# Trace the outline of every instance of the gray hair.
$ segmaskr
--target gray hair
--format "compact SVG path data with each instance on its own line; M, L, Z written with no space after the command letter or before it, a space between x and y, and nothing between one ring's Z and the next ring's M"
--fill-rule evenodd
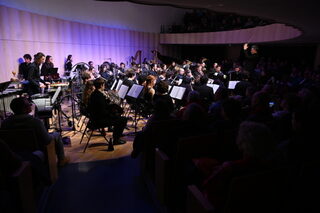
M253 122L249 121L245 121L241 123L238 134L237 140L237 144L239 148L243 153L245 156L249 156L260 159L266 159L275 149L276 144L271 131L267 126L261 123Z

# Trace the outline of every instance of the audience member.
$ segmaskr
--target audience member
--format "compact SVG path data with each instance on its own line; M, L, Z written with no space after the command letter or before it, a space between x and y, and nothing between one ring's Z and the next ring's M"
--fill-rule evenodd
M64 149L60 134L56 132L48 133L42 121L28 114L31 112L31 104L27 99L23 97L19 97L12 100L10 104L10 107L14 114L7 118L2 122L1 129L7 129L11 130L18 129L31 129L35 130L36 136L38 142L40 147L40 151L45 152L45 146L53 140L55 144L55 147L58 160L58 165L63 166L69 162L70 158L65 156Z
M269 170L274 168L272 157L275 149L275 141L269 128L263 124L246 121L241 124L240 127L237 139L238 148L242 151L243 156L241 159L233 161L229 161L219 164L212 168L209 177L206 178L203 184L203 193L213 205L217 211L223 210L227 198L229 185L230 185L232 178L243 175L253 174L260 171ZM204 170L201 166L201 161L198 161L198 167Z

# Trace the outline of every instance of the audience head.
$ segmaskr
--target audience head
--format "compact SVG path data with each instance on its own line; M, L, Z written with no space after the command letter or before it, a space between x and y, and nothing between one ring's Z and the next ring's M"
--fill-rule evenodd
M32 110L31 105L32 107L32 105L28 99L24 97L18 97L20 98L16 98L11 101L10 106L11 110L13 111L15 115L29 114Z
M265 125L260 123L247 121L245 121L240 124L240 126L237 138L237 144L239 148L243 153L244 158L245 157L250 157L263 160L268 158L273 151L274 151L276 146L275 139L273 138L271 130Z
M183 113L182 118L183 120L196 122L199 121L203 121L205 119L206 115L204 108L199 104L195 103L192 103L188 105Z
M188 103L196 102L200 102L201 98L200 100L200 93L194 90L190 92L189 93L187 99Z
M154 100L153 98L154 115L167 116L169 116L171 112L172 114L173 109L171 105L169 104L168 103L165 99L159 98L155 98Z
M218 86L220 87L216 90L215 97L215 101L220 101L228 98L228 90L227 88L223 86Z
M254 111L258 112L262 112L269 111L269 106L270 98L268 93L261 91L259 91L255 93L254 94L251 101L251 107L252 107Z
M228 98L222 102L222 107L221 109L222 117L226 119L227 120L231 120L233 121L238 120L240 119L241 109L241 105L239 101L232 98Z
M294 110L295 109L299 107L300 105L300 99L296 94L292 93L287 93L289 94L285 94L280 104L280 105L282 109L287 111L289 112L293 112Z

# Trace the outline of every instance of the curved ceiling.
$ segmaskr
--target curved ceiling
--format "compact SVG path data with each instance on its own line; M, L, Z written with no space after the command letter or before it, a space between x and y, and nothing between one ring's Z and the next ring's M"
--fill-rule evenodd
M315 0L219 0L131 0L127 1L119 0L67 0L44 1L34 0L25 1L23 0L0 0L0 4L2 4L16 8L45 15L52 16L68 20L94 24L142 31L155 32L160 32L160 24L167 24L175 22L186 11L167 7L161 7L158 10L152 7L138 7L133 4L128 4L128 2L151 5L165 5L183 8L204 8L215 11L222 12L230 12L242 15L257 16L263 18L275 20L275 21L296 27L303 32L302 36L288 41L289 42L320 43L320 28L318 22L320 19L320 14ZM149 22L143 25L132 24L134 22ZM108 24L109 19L117 20L116 23ZM111 4L116 6L109 8ZM128 17L124 17L126 13Z
M304 35L290 41L307 43L320 42L320 29L318 21L320 20L320 14L316 5L316 1L312 0L240 0L166 0L133 0L132 2L143 4L158 5L168 5L185 8L204 8L215 11L236 13L240 15L250 15L275 20L275 21L296 27L302 31ZM102 1L109 1L107 0L99 0Z

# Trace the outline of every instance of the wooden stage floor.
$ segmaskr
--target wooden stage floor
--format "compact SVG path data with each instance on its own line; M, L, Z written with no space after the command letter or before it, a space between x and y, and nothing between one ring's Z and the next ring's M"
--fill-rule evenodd
M129 119L127 125L128 129L124 129L124 135L130 134L127 136L123 136L122 139L128 142L122 145L118 145L114 146L114 151L111 152L107 151L108 146L106 141L103 136L99 132L95 132L90 141L85 153L83 153L84 148L88 139L85 135L81 144L79 144L82 134L86 126L82 126L82 130L80 130L82 118L78 126L77 124L79 120L75 120L76 131L62 131L62 137L69 137L71 141L71 145L64 145L65 155L70 157L70 163L86 162L93 161L101 160L112 159L118 158L130 155L132 150L132 143L134 139L134 134L135 130L133 124L132 119ZM71 115L71 108L69 104L62 104L63 112L67 115ZM140 131L145 124L147 119L141 119L138 123L136 131ZM62 130L68 129L67 120L63 115L61 124ZM57 126L57 120L55 115L50 122L52 126ZM106 132L108 139L112 137L112 132ZM133 118L131 115L129 117Z

